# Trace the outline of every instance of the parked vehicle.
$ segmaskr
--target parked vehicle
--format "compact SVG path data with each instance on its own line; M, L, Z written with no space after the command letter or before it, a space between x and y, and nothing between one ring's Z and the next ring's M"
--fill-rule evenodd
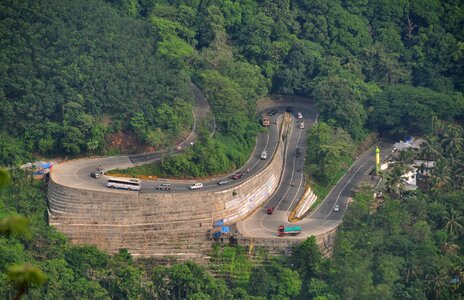
M203 188L203 184L201 183L196 183L194 184L193 184L189 187L191 191L192 190L198 190Z
M338 212L340 209L338 204L336 204L333 209L335 212Z
M267 158L267 151L263 151L261 154L261 158L262 160L266 160Z
M301 233L301 228L300 226L286 227L284 225L280 225L277 233L280 237L288 235L293 236L295 236Z
M268 215L272 215L275 208L273 207L268 207L267 209L267 213Z
M297 119L302 119L303 117L300 111L299 113L298 111L297 115Z
M303 123L302 121L299 125L300 130L301 129L304 129L305 127L304 121Z
M171 185L167 183L164 183L159 185L155 188L158 190L166 191L170 191L171 189Z
M274 110L269 111L268 115L271 116L275 115L276 113L277 115L277 110L273 109Z
M285 111L289 113L293 112L293 108L289 106L285 108Z
M237 180L243 177L244 173L243 172L239 172L235 174L232 176L233 181L234 180Z
M263 116L262 122L262 126L264 127L268 127L270 124L270 120L269 116Z

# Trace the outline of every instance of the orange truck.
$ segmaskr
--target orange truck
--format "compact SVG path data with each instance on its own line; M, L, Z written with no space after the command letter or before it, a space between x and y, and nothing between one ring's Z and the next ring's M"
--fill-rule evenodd
M262 126L267 127L270 125L270 119L268 115L264 115L262 119Z

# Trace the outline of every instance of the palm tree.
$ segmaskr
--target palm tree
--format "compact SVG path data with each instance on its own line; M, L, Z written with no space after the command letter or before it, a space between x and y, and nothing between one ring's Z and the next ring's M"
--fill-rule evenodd
M449 254L454 254L458 253L458 252L460 248L458 244L454 243L451 241L445 241L442 246L442 249L444 253Z
M445 189L446 190L452 185L451 168L447 160L443 159L440 159L435 165L431 173L432 176L434 181L433 188L435 190Z
M464 179L464 157L462 156L457 159L454 162L452 166L452 173L454 180L454 187L458 189L463 187Z
M403 177L404 173L404 168L400 165L396 165L388 172L386 172L384 176L385 180L385 186L387 190L388 193L392 194L391 192L393 191L393 195L398 197L401 193L401 191L404 187L405 183L405 178Z
M449 285L450 280L446 270L442 269L444 270L440 270L440 272L432 274L427 274L425 277L427 283L427 287L429 294L431 297L431 299L441 299L441 295L443 290Z
M451 157L454 157L464 149L464 138L463 133L461 128L456 126L448 126L443 138L441 141L444 151L447 154Z
M436 136L427 135L429 136L425 136L425 140L420 144L420 155L421 155L423 159L428 160L426 161L436 160L442 156L442 149L440 145Z
M446 230L452 235L459 237L463 235L464 235L464 227L462 224L463 217L460 214L460 212L453 209L452 208L448 216L444 218L448 221L446 222L444 229Z
M421 157L427 161L427 166L426 164L427 170L429 167L429 163L430 161L434 161L442 157L442 153L443 151L440 145L436 136L428 135L424 137L426 138L425 139L420 145L420 153Z
M398 152L397 159L396 157L397 162L404 166L408 166L413 162L414 154L411 148L407 148L409 149L403 150Z

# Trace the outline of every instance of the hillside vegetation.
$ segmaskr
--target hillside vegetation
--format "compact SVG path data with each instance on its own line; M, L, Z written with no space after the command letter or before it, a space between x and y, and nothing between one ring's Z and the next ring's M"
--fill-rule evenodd
M198 142L184 154L166 158L160 172L182 176L201 176L230 170L245 161L259 129L255 117L255 99L270 93L311 97L319 109L321 122L310 130L306 170L314 181L323 186L332 184L352 160L350 151L372 131L395 138L410 134L425 134L427 139L415 157L436 163L420 191L406 192L401 175L412 157L407 153L399 154L397 165L383 175L386 183L383 201L372 200L373 190L367 189L355 195L339 231L332 258L322 258L312 237L294 249L292 255L270 258L257 248L251 256L241 247L213 248L211 265L203 267L190 262L161 268L152 260L134 261L125 248L113 257L90 246L75 246L46 222L46 200L41 186L20 170L0 171L0 298L51 299L438 299L460 299L464 297L464 253L463 184L464 137L462 126L464 119L464 3L457 0L259 0L145 0L19 1L0 1L0 165L10 165L30 159L34 155L86 155L111 151L108 136L114 132L135 135L141 144L164 148L192 126L192 96L188 88L191 80L203 90L211 105L218 132L211 138L209 124L204 124Z
M100 153L110 150L108 139L109 133L126 132L137 137L140 143L161 148L192 125L192 97L187 85L190 77L202 88L211 104L219 129L219 143L226 146L230 137L249 145L257 131L253 127L255 99L268 93L313 97L320 111L322 119L348 132L355 141L362 139L369 127L389 135L402 135L406 132L425 133L431 113L446 120L463 119L463 68L464 63L463 24L463 4L459 1L357 1L244 1L143 1L129 0L107 1L87 0L78 1L3 1L0 40L0 117L3 125L0 131L0 163L4 165L29 159L32 153L46 155L68 155ZM191 172L209 173L239 165L250 149L248 145L242 150L234 144L233 151L220 154L230 162L222 167ZM177 162L172 162L169 167L174 173L179 170L173 167Z

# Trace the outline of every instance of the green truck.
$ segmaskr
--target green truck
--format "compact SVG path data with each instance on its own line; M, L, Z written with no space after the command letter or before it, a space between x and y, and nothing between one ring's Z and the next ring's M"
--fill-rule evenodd
M285 227L284 225L280 225L277 232L280 237L288 235L295 236L301 233L301 227L299 226Z

